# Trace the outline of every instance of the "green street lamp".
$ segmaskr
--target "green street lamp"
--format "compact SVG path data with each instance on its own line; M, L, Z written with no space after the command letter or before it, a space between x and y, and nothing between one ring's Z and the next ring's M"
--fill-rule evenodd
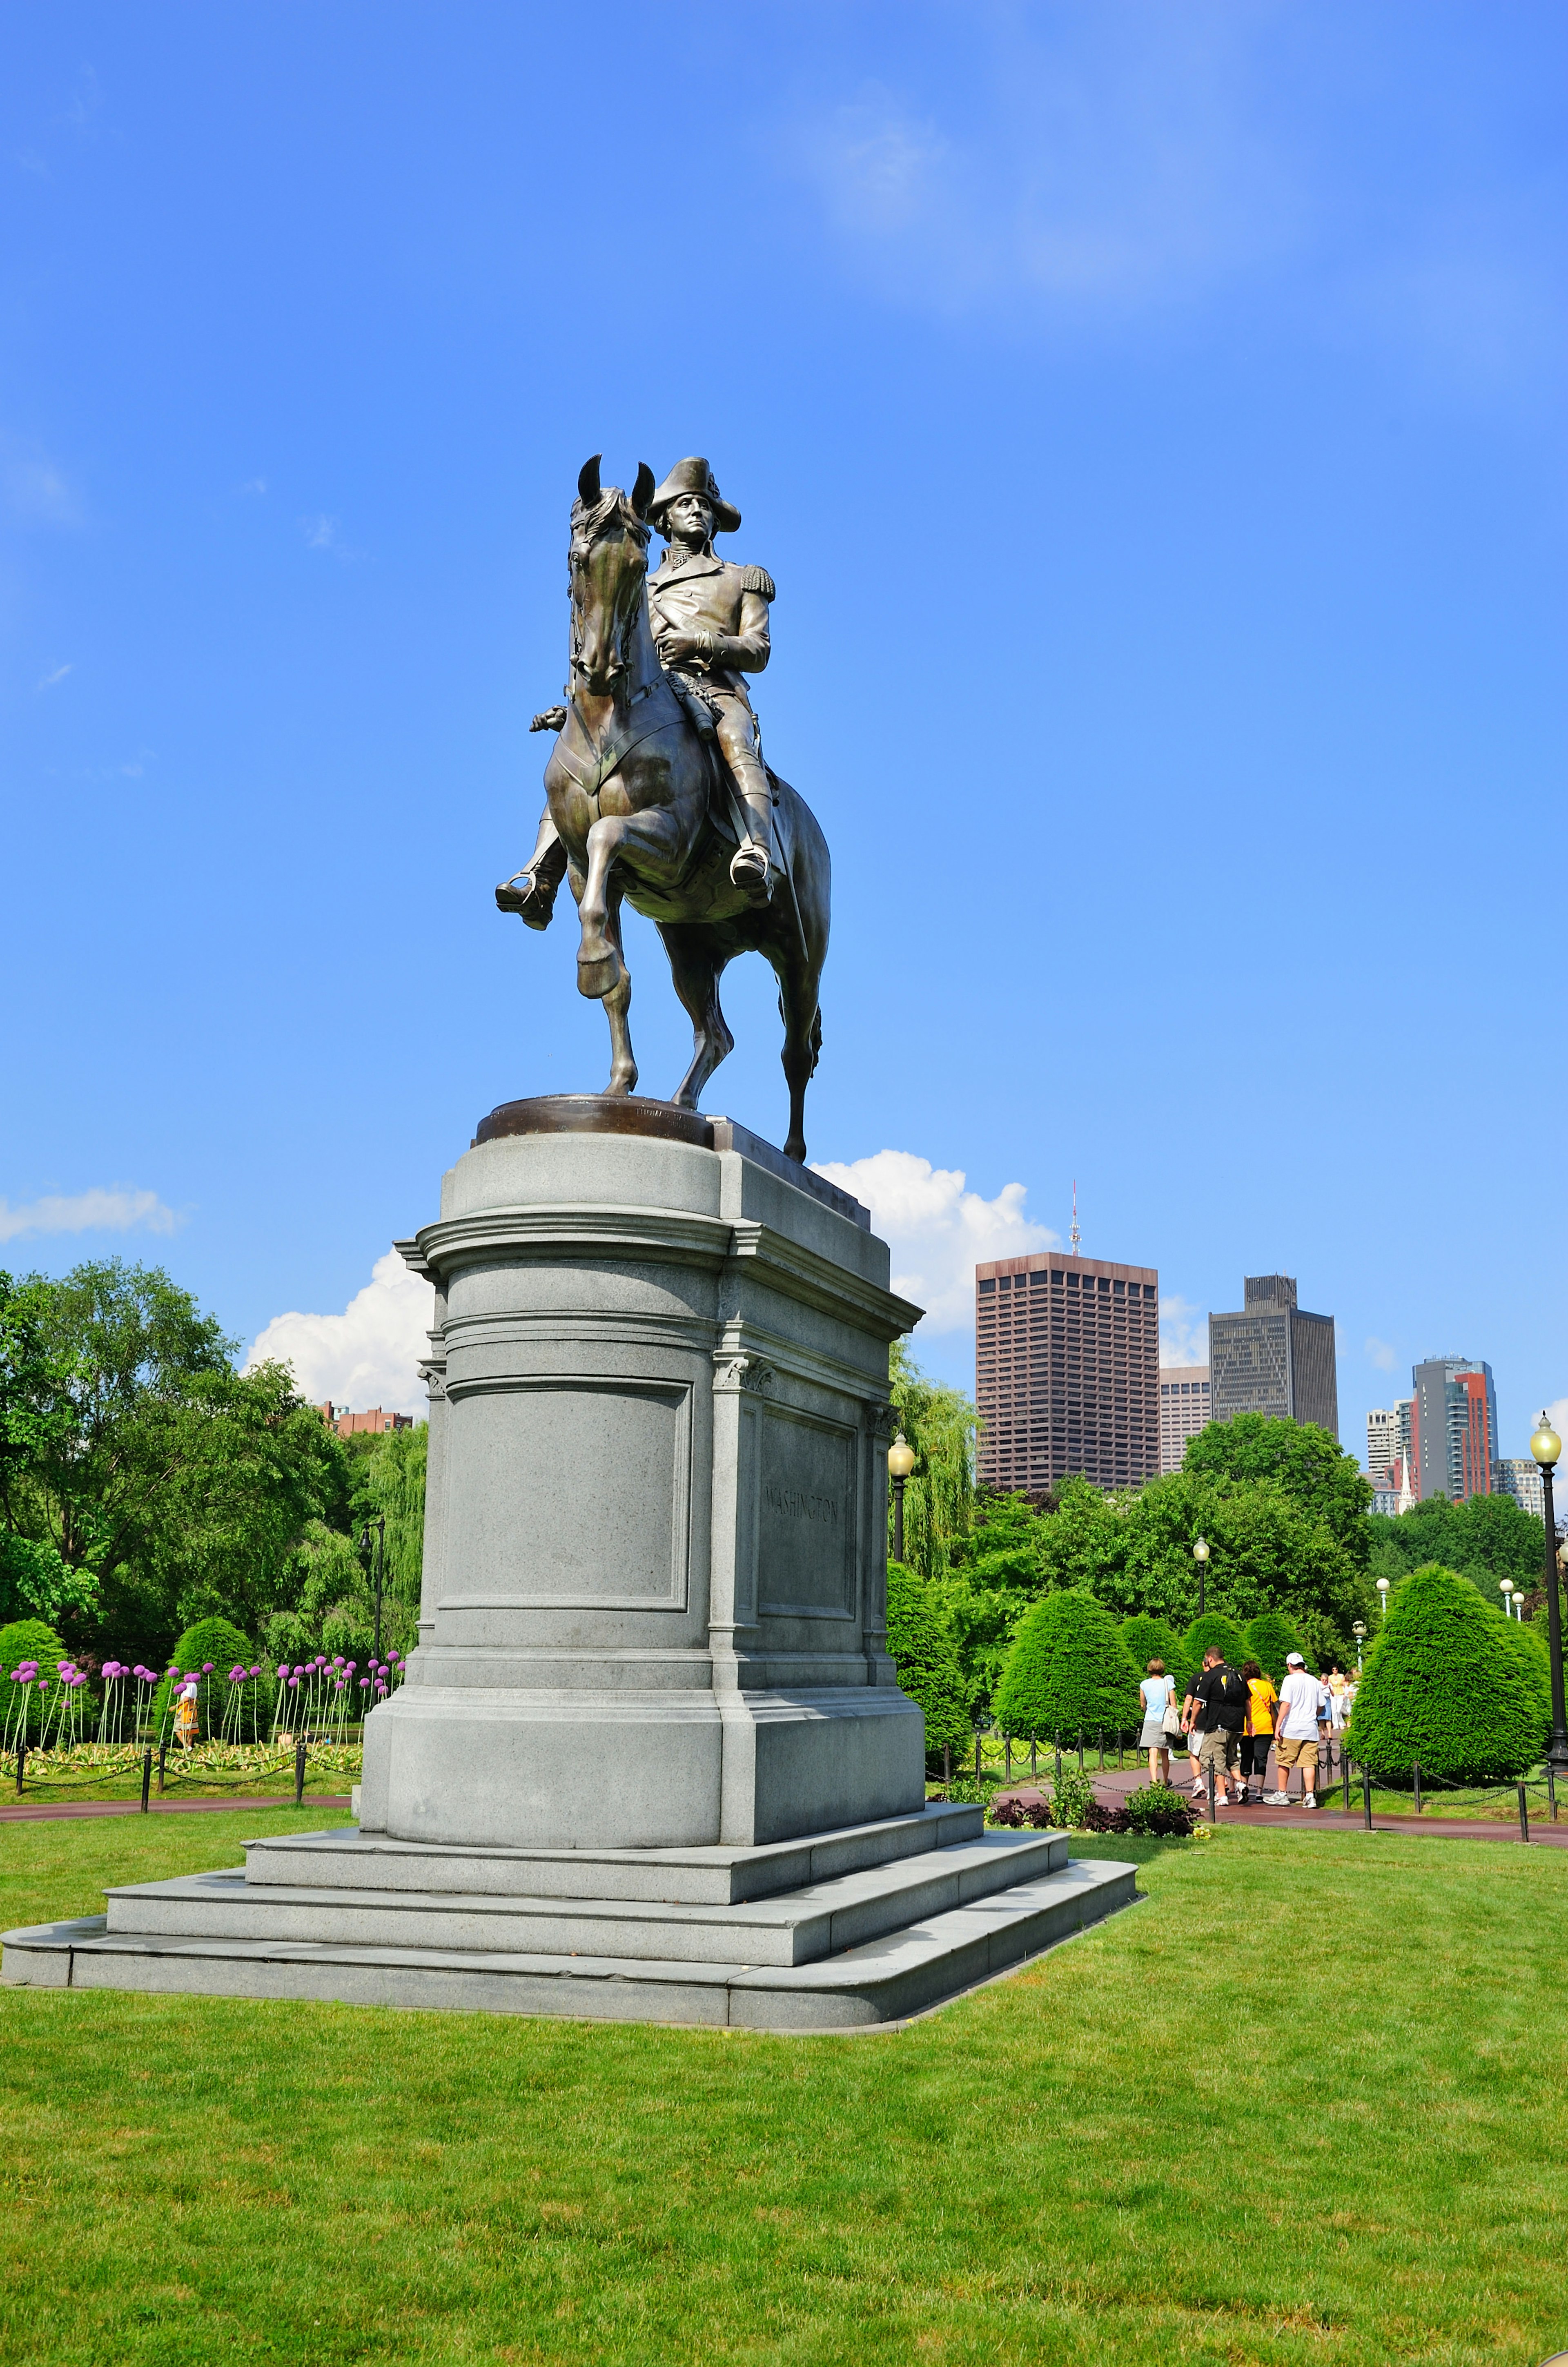
M906 1484L918 1460L917 1453L908 1443L900 1428L887 1455L887 1465L894 1492L894 1559L902 1565L904 1557L904 1500Z
M1543 1487L1545 1530L1545 1569L1548 1605L1548 1638L1551 1674L1552 1729L1547 1755L1549 1763L1556 1773L1568 1772L1568 1721L1565 1717L1562 1630L1559 1593L1559 1558L1552 1483L1553 1473L1562 1451L1562 1443L1543 1410L1529 1448L1540 1470Z
M1513 1581L1506 1576L1499 1580L1499 1586L1504 1597L1505 1616L1510 1618L1514 1616L1514 1606L1512 1599L1514 1591Z
M1380 1577L1376 1583L1381 1601L1381 1619L1386 1619L1390 1581L1386 1577Z
M1356 1641L1358 1663L1358 1674L1361 1672L1363 1643L1367 1633L1366 1624L1359 1620L1353 1623L1352 1632Z
M1195 1541L1192 1549L1193 1557L1197 1565L1199 1595L1199 1617L1203 1617L1205 1610L1205 1586L1206 1569L1211 1555L1211 1549L1206 1539L1201 1534Z

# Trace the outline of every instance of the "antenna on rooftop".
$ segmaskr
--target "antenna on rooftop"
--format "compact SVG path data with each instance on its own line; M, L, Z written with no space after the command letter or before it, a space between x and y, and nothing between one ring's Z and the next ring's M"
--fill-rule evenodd
M1076 1257L1079 1254L1080 1232L1077 1220L1076 1178L1072 1184L1072 1218L1070 1231L1070 1254Z

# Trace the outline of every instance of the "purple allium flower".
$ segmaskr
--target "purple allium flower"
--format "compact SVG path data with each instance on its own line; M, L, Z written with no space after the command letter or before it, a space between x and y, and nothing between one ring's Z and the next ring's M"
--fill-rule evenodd
M203 1673L210 1672L214 1669L214 1664L210 1662L203 1663Z
M252 1678L259 1677L262 1672L261 1664L256 1664L251 1668L249 1673Z
M344 1667L344 1663L342 1656L334 1656L331 1665L335 1668L340 1669Z
M288 1681L288 1689L292 1690L298 1688L299 1682L298 1677L290 1677Z

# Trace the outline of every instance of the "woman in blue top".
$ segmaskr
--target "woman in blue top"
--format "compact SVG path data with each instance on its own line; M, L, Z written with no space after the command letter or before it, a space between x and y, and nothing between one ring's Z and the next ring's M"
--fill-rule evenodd
M1165 1673L1163 1661L1155 1659L1147 1664L1147 1673L1139 1689L1145 1715L1138 1747L1148 1750L1151 1783L1170 1783L1169 1739L1165 1725L1166 1713L1175 1693L1175 1681Z

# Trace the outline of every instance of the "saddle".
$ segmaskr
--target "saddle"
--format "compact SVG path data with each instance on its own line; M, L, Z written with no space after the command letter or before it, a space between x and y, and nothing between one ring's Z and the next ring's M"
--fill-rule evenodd
M703 744L709 773L709 819L720 837L737 846L750 834L742 827L739 812L739 798L716 734L717 708L714 701L696 684L671 672L665 677ZM779 805L779 780L763 760L773 805Z

